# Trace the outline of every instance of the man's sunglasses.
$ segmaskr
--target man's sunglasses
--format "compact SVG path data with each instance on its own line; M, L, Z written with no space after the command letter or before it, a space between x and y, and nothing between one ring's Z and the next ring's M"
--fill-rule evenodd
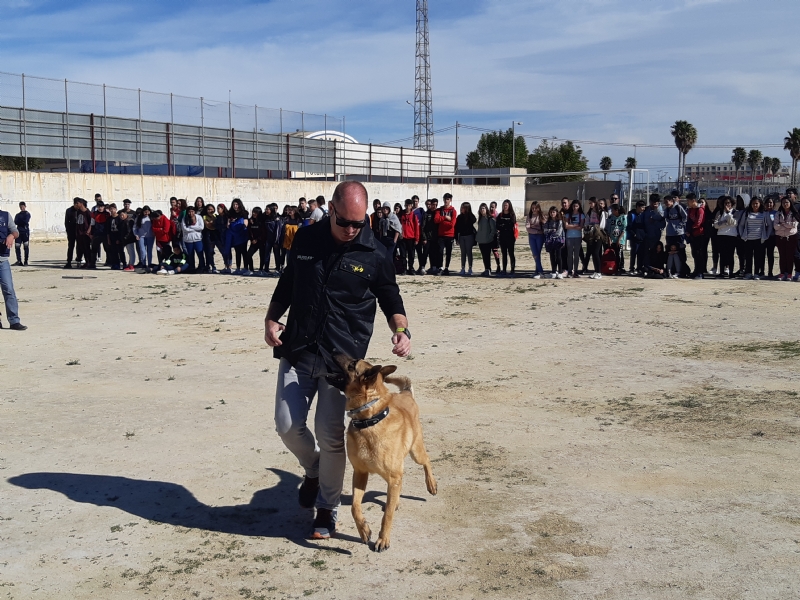
M336 225L342 228L347 228L362 229L366 224L366 219L358 221L354 221L348 220L342 218L337 214L335 218Z

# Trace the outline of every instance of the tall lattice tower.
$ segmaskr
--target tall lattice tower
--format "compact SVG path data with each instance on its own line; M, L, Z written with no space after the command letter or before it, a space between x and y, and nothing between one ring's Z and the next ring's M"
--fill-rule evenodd
M414 118L414 145L415 149L434 150L433 118L428 23L428 0L416 0L416 34L415 87Z

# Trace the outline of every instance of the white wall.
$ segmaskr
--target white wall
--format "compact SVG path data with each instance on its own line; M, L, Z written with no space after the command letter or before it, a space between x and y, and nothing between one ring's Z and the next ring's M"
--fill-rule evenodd
M18 210L18 202L25 201L31 214L31 230L39 235L54 235L63 234L64 213L74 197L82 197L92 206L95 193L101 193L105 202L114 202L121 207L122 199L131 198L134 208L146 203L153 209L167 209L170 196L185 198L191 203L200 195L208 202L229 204L234 197L241 198L247 208L274 202L282 206L287 203L295 204L300 197L314 197L321 194L330 199L337 182L290 180L219 179L211 178L92 174L82 173L31 173L0 170L0 208L14 215ZM471 202L475 212L479 203L511 199L518 214L522 213L525 193L524 177L511 179L511 186L431 185L427 197L441 198L445 192L453 193L455 206L465 201ZM403 201L415 194L424 200L426 196L425 184L365 183L371 200L376 198L393 203ZM523 173L521 168L513 171Z

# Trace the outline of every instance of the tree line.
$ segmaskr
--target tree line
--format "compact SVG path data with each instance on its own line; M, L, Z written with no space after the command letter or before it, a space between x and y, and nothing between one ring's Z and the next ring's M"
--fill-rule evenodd
M569 140L558 144L544 139L535 150L529 153L524 136L516 134L510 129L483 133L480 138L475 149L466 155L467 168L476 169L506 168L514 164L526 168L529 173L587 172L589 162L582 149ZM765 178L770 172L773 177L780 171L782 164L780 158L765 156L759 149L752 149L748 152L745 148L738 147L733 150L731 161L734 165L737 179L745 164L751 168L751 182L755 181L756 171L761 168ZM685 180L686 156L697 145L698 134L697 129L687 121L678 119L669 129L679 153L677 181ZM797 166L800 159L800 128L793 128L784 139L784 150L788 151L792 159L791 180L794 186L797 178ZM574 181L583 179L582 175L561 177L544 177L539 180L543 183L554 181ZM599 164L600 170L609 171L613 165L611 157L603 156ZM625 169L635 169L637 165L636 157L628 157L625 162Z

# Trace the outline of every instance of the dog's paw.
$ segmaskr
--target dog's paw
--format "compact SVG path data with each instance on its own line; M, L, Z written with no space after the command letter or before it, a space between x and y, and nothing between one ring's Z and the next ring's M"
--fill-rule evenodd
M383 552L389 549L390 545L390 540L387 538L379 537L374 546L374 551L379 552Z
M432 477L430 479L426 480L426 485L428 492L432 495L437 495L438 488L436 480Z
M371 530L368 525L364 524L363 527L358 527L359 534L362 540L365 544L369 544L371 540Z

